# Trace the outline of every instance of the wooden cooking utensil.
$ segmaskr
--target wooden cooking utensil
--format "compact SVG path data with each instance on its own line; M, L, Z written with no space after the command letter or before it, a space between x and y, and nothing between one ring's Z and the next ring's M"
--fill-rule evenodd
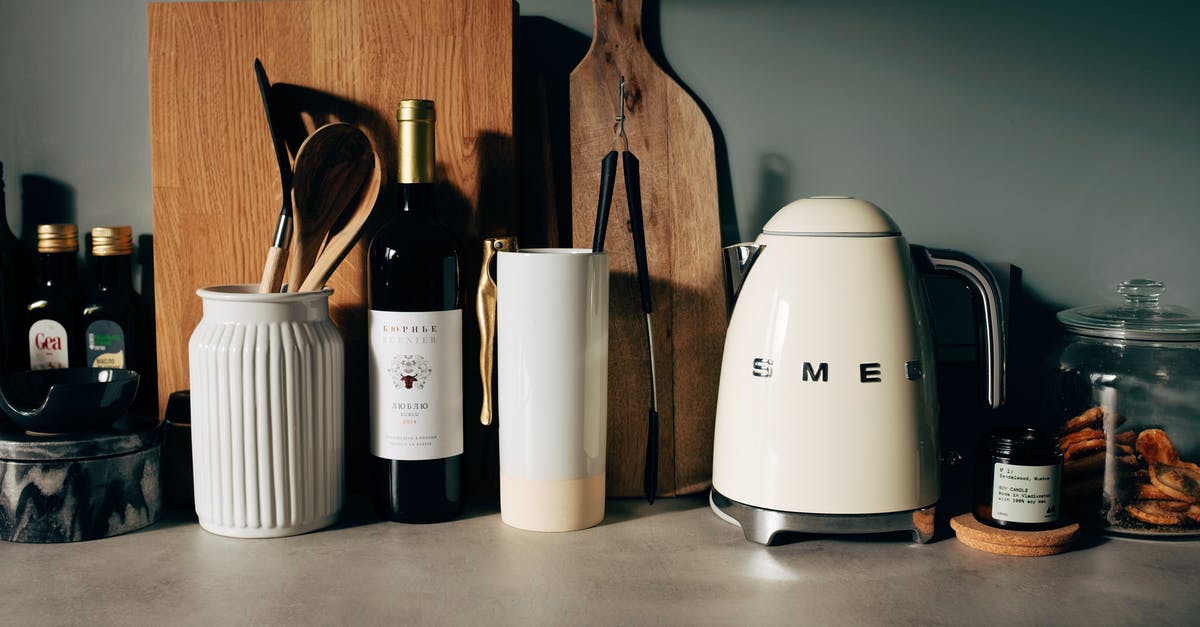
M279 168L282 191L282 202L275 234L264 267L259 289L260 293L279 292L282 271L287 257L287 247L290 243L291 234L292 206L292 183L293 175L292 166L280 127L278 112L274 112L271 98L270 83L260 59L255 58L254 66L256 78L267 119L271 139Z
M328 233L328 237L315 263L301 284L298 291L314 291L322 288L340 263L357 242L363 228L371 215L376 203L382 183L382 168L378 155L372 152L373 167L370 173L370 178L361 189L356 202L346 205Z
M706 488L710 480L717 383L726 328L714 141L711 126L696 101L657 64L644 44L642 22L642 0L594 1L595 33L590 51L570 75L570 116L573 243L578 247L592 247L597 190L601 189L601 160L614 146L614 118L621 112L619 84L625 76L624 111L628 148L640 160L646 243L653 304L653 334L660 417L658 484L660 496L692 492ZM631 237L610 234L607 248L611 267L607 485L609 496L640 496L643 491L647 431L646 397L640 393L651 374L643 334L644 320ZM611 214L628 216L626 195L617 189Z
M370 141L362 131L354 126L342 123L330 123L319 128L303 142L297 153L293 185L293 240L289 252L287 280L289 292L299 291L301 285L312 269L331 228L347 207L351 207L366 183L378 175L379 168Z

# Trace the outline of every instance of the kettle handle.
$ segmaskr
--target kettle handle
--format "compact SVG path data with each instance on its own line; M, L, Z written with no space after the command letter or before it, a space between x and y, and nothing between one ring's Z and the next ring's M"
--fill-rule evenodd
M732 310L744 282L754 263L765 248L765 245L749 242L744 242L724 247L722 256L723 264L727 311L727 316L732 314Z
M992 409L1000 407L1005 402L1007 332L999 286L992 272L982 262L962 252L945 249L933 249L912 245L910 249L914 260L921 271L926 272L932 271L951 274L964 281L970 289L979 297L985 332L982 339L983 360L986 365L984 372L985 398Z

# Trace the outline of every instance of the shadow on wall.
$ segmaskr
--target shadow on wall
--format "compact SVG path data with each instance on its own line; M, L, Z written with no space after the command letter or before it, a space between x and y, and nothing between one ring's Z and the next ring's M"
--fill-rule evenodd
M571 160L570 142L569 77L572 70L582 60L590 45L590 38L555 21L542 17L519 17L517 27L517 49L516 122L519 133L516 156L521 167L518 173L519 222L518 229L519 245L525 247L570 246L572 241L572 194L569 165Z
M40 224L68 223L72 224L76 222L76 201L74 188L61 181L36 174L26 174L21 177L21 195L22 229L20 238L30 250L36 250L36 227Z
M757 214L768 217L793 200L792 193L793 164L784 155L777 153L766 153L760 159L759 197L755 210ZM744 234L744 240L752 240L756 234Z

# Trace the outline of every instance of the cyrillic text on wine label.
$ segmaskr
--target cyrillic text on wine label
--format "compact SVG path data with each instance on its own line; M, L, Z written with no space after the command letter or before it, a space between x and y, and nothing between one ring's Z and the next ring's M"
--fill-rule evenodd
M463 454L462 357L462 309L446 311L424 312L396 312L372 310L368 311L369 369L371 393L371 451L374 456L396 460L422 460L439 459Z

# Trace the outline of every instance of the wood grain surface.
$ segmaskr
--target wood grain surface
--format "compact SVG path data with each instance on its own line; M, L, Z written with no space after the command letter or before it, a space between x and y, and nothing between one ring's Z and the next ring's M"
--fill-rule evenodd
M602 157L614 147L614 119L619 109L619 84L622 74L626 81L625 110L629 149L640 160L649 270L652 278L654 337L660 416L659 494L668 496L706 489L711 479L712 438L720 364L726 324L713 132L699 105L653 59L643 43L641 0L594 0L595 30L590 50L570 76L572 226L574 246L591 247ZM611 284L607 484L609 496L641 496L649 398L650 371L622 175L618 175L605 247L610 254Z
M392 207L396 164L395 108L405 98L433 99L437 108L436 139L440 218L462 238L465 312L473 311L472 288L478 280L480 234L501 231L515 223L513 195L513 5L510 0L301 0L272 2L153 3L148 6L152 179L160 405L164 405L170 392L188 387L187 342L202 313L196 288L217 284L258 282L281 202L278 171L253 69L254 58L260 57L272 82L271 96L286 121L284 135L292 156L307 134L327 121L349 122L365 130L383 163L386 187L363 238L332 277L332 314L347 342L347 422L350 439L366 430L365 255L371 234ZM464 321L466 415L478 416L477 334L470 318ZM478 421L468 420L467 449L495 436L469 428Z

